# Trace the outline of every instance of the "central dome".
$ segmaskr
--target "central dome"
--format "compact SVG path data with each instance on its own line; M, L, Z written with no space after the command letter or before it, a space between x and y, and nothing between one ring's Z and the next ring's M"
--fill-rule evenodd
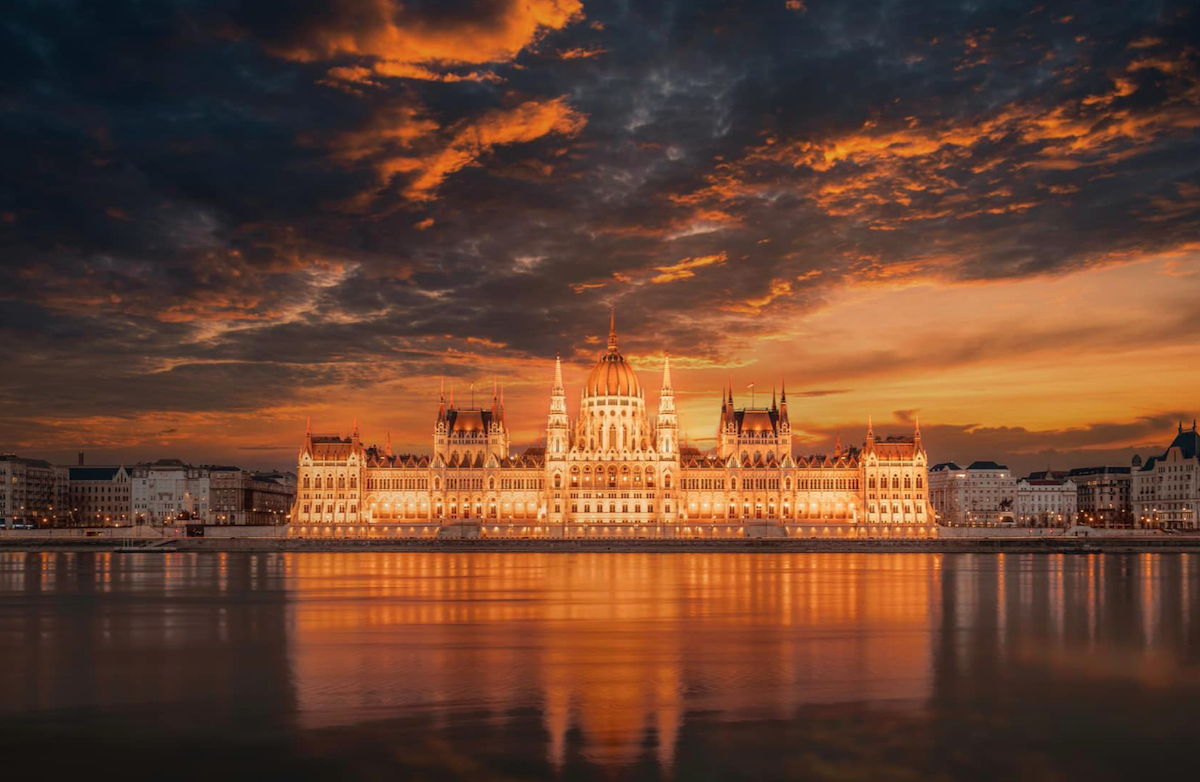
M610 330L607 353L601 357L587 378L584 390L584 396L612 396L621 395L639 397L641 392L640 385L633 369L619 352L615 327L615 317L610 322Z

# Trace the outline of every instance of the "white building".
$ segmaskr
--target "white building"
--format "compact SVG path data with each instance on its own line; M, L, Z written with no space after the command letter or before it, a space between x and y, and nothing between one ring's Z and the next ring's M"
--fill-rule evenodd
M965 469L952 462L940 463L929 468L929 499L939 523L947 525L987 525L1013 521L1016 489L1015 480L1006 466L990 461L975 461Z
M164 459L150 464L139 464L134 467L131 491L133 520L137 523L161 524L182 519L209 519L210 478L208 467L195 467L174 459Z
M1070 526L1075 520L1078 498L1076 484L1070 480L1061 480L1053 478L1039 478L1027 477L1016 483L1016 506L1017 522L1025 526Z
M831 454L794 454L786 389L738 408L731 388L721 393L716 452L707 454L681 444L670 360L664 356L656 406L619 347L615 324L611 320L608 343L579 390L578 415L570 417L561 361L555 360L543 446L512 454L502 389L494 386L489 406L457 406L452 390L438 394L431 455L395 454L389 438L382 448L362 443L356 420L349 436L307 433L298 459L298 497L288 533L297 537L422 537L445 536L590 538L865 537L924 537L937 534L927 500L925 451L918 425L911 434L877 437L868 417L864 446L842 449L840 437Z
M1197 515L1200 510L1200 435L1194 420L1193 426L1186 430L1180 424L1176 437L1162 455L1150 457L1144 463L1135 455L1131 470L1131 499L1135 521L1142 526L1187 529L1197 529Z

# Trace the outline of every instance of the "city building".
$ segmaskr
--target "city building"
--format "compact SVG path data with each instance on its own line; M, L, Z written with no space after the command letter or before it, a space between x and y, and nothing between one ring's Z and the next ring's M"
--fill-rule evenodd
M1077 486L1073 481L1053 478L1035 478L1031 476L1022 479L1016 483L1015 507L1017 520L1022 526L1041 527L1070 526L1074 523L1077 510Z
M51 526L61 518L66 518L68 502L68 480L65 468L57 467L44 460L23 458L12 454L0 454L0 527Z
M296 496L295 474L253 472L234 467L209 467L209 494L210 522L218 524L260 525L285 523Z
M1176 529L1197 529L1197 514L1200 509L1200 435L1194 420L1192 428L1186 429L1180 424L1175 438L1163 454L1146 459L1144 463L1135 455L1131 468L1131 501L1135 519L1140 526Z
M73 524L96 526L124 526L132 523L132 470L123 466L73 466L67 468L69 483L70 519Z
M1077 510L1080 523L1101 527L1132 527L1134 518L1130 498L1131 476L1130 467L1101 466L1071 469L1067 477L1077 486Z
M555 362L543 445L512 454L502 390L494 386L489 405L461 407L444 387L437 402L430 455L394 454L389 436L382 447L364 445L356 421L349 436L307 433L298 461L298 494L289 533L296 536L452 536L642 538L646 537L861 536L920 537L937 534L925 487L927 458L917 425L912 436L877 438L869 422L863 447L843 449L839 440L832 455L794 455L786 389L769 403L735 406L732 388L721 391L717 452L709 454L681 445L669 356L664 361L655 417L649 416L646 390L620 350L615 325L611 323L608 344L585 381L574 421L569 415L560 359Z
M176 459L162 459L150 464L139 464L134 466L132 474L131 499L131 512L135 523L156 525L183 520L207 520L209 516L209 467L194 467Z
M992 525L1015 522L1016 483L1007 466L991 461L974 461L965 469L952 462L940 463L929 468L929 482L930 502L939 522L948 525Z

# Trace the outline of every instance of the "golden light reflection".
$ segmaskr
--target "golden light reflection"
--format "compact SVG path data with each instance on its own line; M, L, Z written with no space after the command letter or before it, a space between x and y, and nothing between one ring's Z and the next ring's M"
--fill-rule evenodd
M559 768L569 755L571 729L579 729L582 758L605 767L624 767L636 761L649 741L661 766L672 766L678 733L689 710L717 711L729 718L788 717L799 705L857 700L917 701L928 696L931 684L930 632L938 618L938 558L924 555L816 555L488 554L287 555L286 573L293 592L291 657L302 721L312 727L361 720L364 706L424 708L483 702L498 716L534 701L542 710L549 762Z

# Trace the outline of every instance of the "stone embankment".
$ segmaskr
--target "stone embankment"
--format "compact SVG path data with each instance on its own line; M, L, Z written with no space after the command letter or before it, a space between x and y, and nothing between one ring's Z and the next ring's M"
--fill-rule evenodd
M0 551L48 552L89 551L221 553L226 552L282 553L295 552L533 552L556 553L588 552L641 553L837 553L1037 553L1060 554L1120 553L1200 553L1200 535L1173 535L1069 538L1064 537L935 539L926 540L886 539L823 540L819 539L641 540L615 542L602 540L492 539L442 540L330 539L298 539L255 537L124 539L109 537L0 535Z

